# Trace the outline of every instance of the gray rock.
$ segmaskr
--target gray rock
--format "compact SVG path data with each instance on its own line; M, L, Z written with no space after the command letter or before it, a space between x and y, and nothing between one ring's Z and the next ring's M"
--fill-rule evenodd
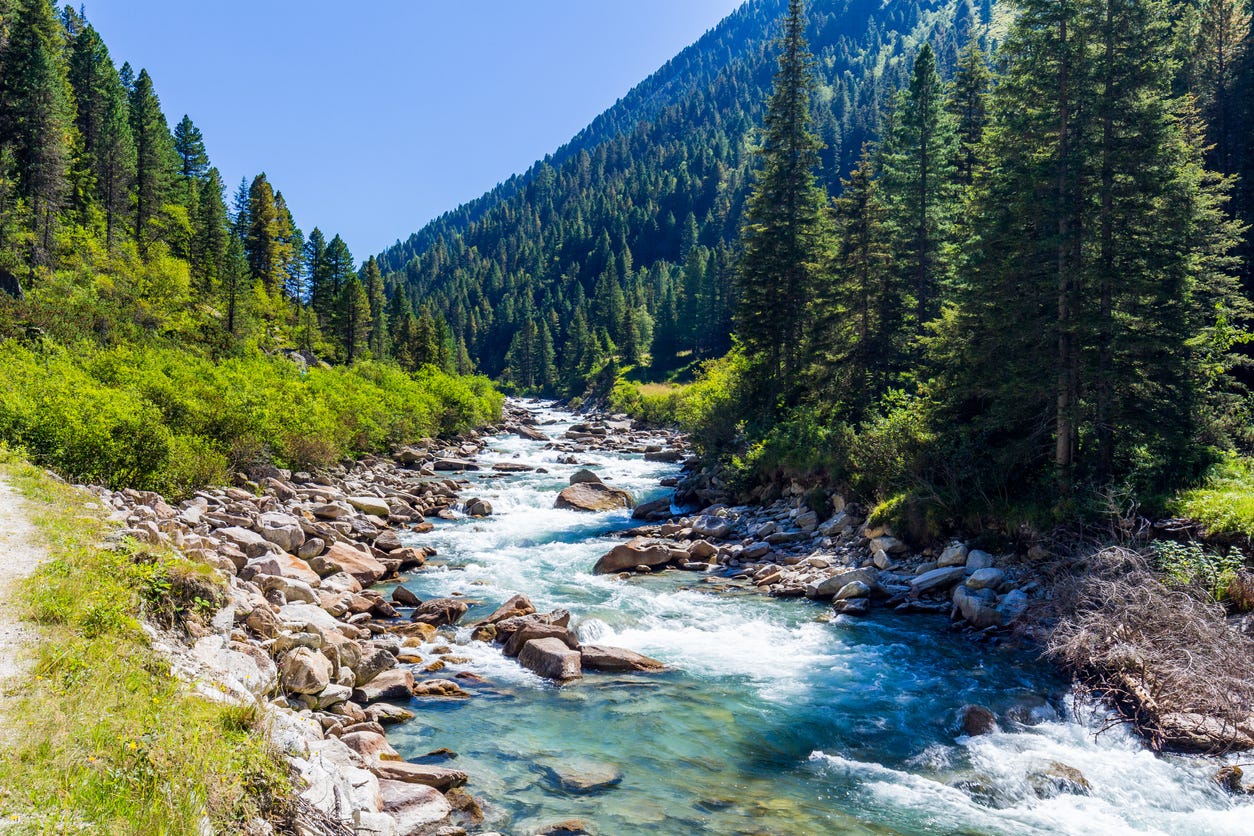
M395 818L399 834L414 834L449 817L452 811L451 805L439 790L431 786L390 780L378 780L383 812Z
M906 544L896 538L889 536L882 536L872 540L870 544L870 548L872 552L879 551L883 551L890 555L895 555L904 554L908 550Z
M995 568L987 568L977 570L966 579L965 583L971 590L991 589L995 589L1003 583L1005 576L1002 570Z
M363 652L361 662L354 668L354 685L360 687L370 682L383 673L396 667L398 659L390 652L382 648L373 648Z
M1036 770L1028 774L1027 779L1029 785L1038 797L1044 799L1053 798L1063 794L1082 795L1090 795L1092 787L1083 774L1078 769L1056 761L1050 763L1042 769Z
M422 600L404 585L399 585L391 592L391 597L393 601L402 606L417 607L422 604Z
M586 669L607 672L658 672L666 669L664 663L627 649L607 646L585 645L581 648L582 660L582 667Z
M300 546L297 551L297 556L306 561L321 554L326 549L326 544L323 539L316 537L309 537Z
M966 559L965 565L967 569L976 570L984 569L993 567L995 563L995 558L989 553L979 550L972 550L968 555Z
M947 547L938 558L936 562L939 568L946 568L954 566L965 566L968 558L968 549L966 545L961 543L955 543Z
M371 764L370 768L380 779L428 786L444 791L465 785L468 779L467 772L426 764L418 764L401 761L378 761Z
M468 609L468 605L464 602L453 598L440 598L427 601L415 608L414 612L411 617L412 621L438 626L455 624L464 616Z
M1020 617L1028 607L1029 601L1028 595L1020 589L1014 589L1003 596L997 608L1003 624L1008 625Z
M865 583L859 580L855 580L845 585L835 594L835 601L843 601L849 599L868 598L871 594L871 588Z
M330 660L324 655L304 647L297 647L287 653L284 657L280 666L280 683L285 692L299 694L317 694L323 691L331 684L332 666Z
M965 571L962 567L957 567L937 568L911 579L911 588L914 593L920 593L935 589L944 589L962 580L965 576Z
M603 484L603 480L598 475L591 471L586 469L581 469L573 474L569 480L569 485L586 484Z
M390 508L385 500L379 497L367 496L349 496L346 500L352 507L364 514L386 518L390 513Z
M955 588L953 595L953 603L963 618L978 629L983 629L1002 625L1002 618L996 607L996 595L989 589L983 589L974 591L965 586L960 585Z
M261 536L266 540L276 545L284 551L298 554L300 547L305 543L306 535L297 518L287 514L272 512L261 515L258 520Z
M580 651L570 649L560 638L542 638L529 641L524 645L518 657L520 664L542 677L559 682L565 682L582 676Z
M629 492L619 488L611 487L599 482L587 482L572 485L560 492L554 507L589 512L601 512L633 508L634 502Z
M860 582L869 587L876 582L877 570L870 568L862 568L860 569L850 569L838 572L806 588L806 596L815 599L825 599L833 597L848 585L855 582Z
M868 614L870 610L870 602L869 598L853 598L835 601L833 605L834 614L841 615L860 616Z
M594 574L612 574L631 570L640 565L652 567L667 565L672 559L671 548L666 544L644 538L635 538L627 543L617 545L599 559L593 567Z
M585 795L599 793L619 785L622 780L622 772L612 764L587 761L576 761L567 763L557 763L546 766L547 778L558 789L568 793Z
M410 669L394 668L380 674L364 685L353 689L352 696L353 701L359 704L367 704L383 700L396 701L407 701L413 696L414 678Z

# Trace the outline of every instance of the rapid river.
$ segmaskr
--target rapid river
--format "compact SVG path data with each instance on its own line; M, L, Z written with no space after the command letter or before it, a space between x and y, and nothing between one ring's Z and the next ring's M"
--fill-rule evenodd
M432 567L413 575L406 585L424 599L460 593L474 603L463 624L482 618L515 593L526 594L541 612L564 607L583 642L627 647L666 662L673 670L657 675L590 674L562 688L543 681L460 629L451 653L465 659L423 679L469 671L483 678L468 700L415 699L416 720L389 731L389 740L406 758L419 759L444 746L458 754L446 764L471 774L470 790L485 801L485 828L519 836L574 817L602 836L645 834L1254 834L1254 807L1235 803L1212 782L1215 762L1152 755L1120 728L1096 734L1104 718L1074 709L1066 686L1032 655L977 643L949 631L941 618L876 612L868 618L827 620L830 607L806 600L777 600L751 593L715 594L697 573L669 572L623 580L590 574L592 563L614 543L604 535L633 525L627 513L590 514L552 508L556 495L581 465L645 501L667 495L657 482L678 470L628 454L579 454L579 466L558 462L564 454L513 434L492 438L467 494L490 500L493 516L437 523L435 531L414 540L440 549ZM1060 764L1080 770L1092 791L1041 798L1039 775ZM622 774L619 785L588 796L566 792L557 775L581 769ZM972 739L960 735L957 719L965 704L989 706L998 716L999 731ZM543 431L557 439L578 419L533 403ZM493 474L486 468L497 462L519 462L547 468L547 473Z

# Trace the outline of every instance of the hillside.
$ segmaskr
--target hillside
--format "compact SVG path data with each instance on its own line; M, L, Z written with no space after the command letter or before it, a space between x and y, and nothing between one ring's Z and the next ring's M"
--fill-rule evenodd
M390 290L439 310L479 370L523 388L579 393L587 378L613 356L624 364L651 364L660 372L728 349L731 316L730 269L748 189L755 137L775 69L774 39L784 0L752 0L646 80L554 154L480 198L446 214L378 257ZM899 88L921 43L931 41L944 74L952 71L961 42L992 13L962 0L824 0L811 4L808 36L817 61L816 129L825 144L822 167L832 192L874 133L885 96Z

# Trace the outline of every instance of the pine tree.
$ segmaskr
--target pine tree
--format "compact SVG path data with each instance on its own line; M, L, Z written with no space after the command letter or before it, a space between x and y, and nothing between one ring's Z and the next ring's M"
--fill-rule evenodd
M238 237L232 235L228 241L219 290L225 313L225 322L227 333L232 337L238 337L253 284L243 246Z
M953 119L945 109L947 93L937 70L931 46L925 43L915 61L910 83L896 98L893 127L882 148L883 192L894 237L894 249L903 278L907 278L914 297L914 327L918 333L938 314L942 295L951 277L954 216L956 212L956 137Z
M180 176L186 180L204 180L210 168L202 133L194 124L189 116L185 115L175 128L173 134L174 147L180 161Z
M249 189L248 208L248 226L244 244L252 279L260 283L267 293L273 293L279 285L283 263L280 251L279 235L280 231L274 192L265 174L261 173L255 177Z
M351 365L358 360L363 352L367 351L371 324L370 303L367 293L360 279L354 273L341 290L339 308L340 335L343 342L345 360L346 364Z
M73 138L72 94L63 57L62 28L47 0L15 0L9 15L8 35L0 52L0 146L13 161L18 192L27 202L30 232L29 264L31 268L51 265L57 216L69 194L68 172Z
M136 150L136 171L135 238L142 252L146 252L152 236L151 226L167 199L174 172L174 151L169 129L151 78L146 69L141 69L130 95L130 124Z
M811 132L810 98L814 84L813 63L805 37L805 18L802 0L790 0L780 47L779 67L764 121L757 181L747 204L742 237L744 253L739 267L736 330L748 354L762 361L767 389L777 397L791 388L806 328L806 311L829 237L826 196L814 175L821 143Z
M195 238L192 262L193 277L202 296L208 297L222 280L226 268L228 243L231 236L223 192L224 186L217 168L210 168L206 176L204 184L200 191L195 229Z
M1195 62L1197 75L1195 91L1198 98L1201 114L1208 126L1207 137L1213 147L1210 157L1213 167L1223 174L1235 174L1238 155L1243 144L1248 144L1250 138L1241 134L1240 104L1238 93L1239 75L1249 48L1251 30L1249 5L1241 0L1201 0Z
M312 305L319 318L320 325L325 328L335 322L343 288L355 274L353 258L346 244L340 236L336 235L327 246L324 255L324 265L312 276L313 294Z
M955 176L958 184L964 188L970 188L981 165L980 148L987 119L987 102L992 76L987 64L987 58L976 41L972 39L962 53L948 101L948 110L955 124L957 143L955 163Z
M384 290L383 279L375 257L371 255L361 272L361 279L366 291L371 314L371 323L368 342L372 355L377 359L387 359L389 342L387 314L386 310L387 300Z

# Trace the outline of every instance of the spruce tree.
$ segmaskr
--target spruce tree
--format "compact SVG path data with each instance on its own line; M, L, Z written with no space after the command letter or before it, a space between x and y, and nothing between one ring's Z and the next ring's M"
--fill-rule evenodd
M273 293L279 283L283 265L279 237L280 232L274 192L265 174L261 173L255 177L249 189L248 206L248 225L244 243L252 279L260 283L267 293Z
M957 139L955 163L955 176L958 184L964 188L971 187L981 163L980 148L987 119L987 102L992 76L987 64L987 58L976 41L972 40L962 52L948 102L948 110L954 122Z
M338 314L339 314L340 335L343 343L345 362L350 365L357 361L364 352L368 351L368 343L371 323L370 302L366 291L360 279L354 274L341 289Z
M202 133L186 114L175 127L173 134L174 147L180 161L180 176L186 180L202 180L207 176L209 169L209 160L207 155Z
M806 312L828 241L827 197L815 177L820 143L811 130L810 100L814 81L813 60L806 41L803 0L790 0L780 45L779 67L763 124L757 181L747 203L742 234L743 255L739 264L735 329L746 351L762 365L767 390L776 398L791 390L808 318Z
M387 314L386 310L387 300L384 290L383 279L375 257L371 255L361 272L361 279L366 291L371 313L371 323L368 342L372 355L379 360L387 359L389 342Z
M169 129L151 78L146 69L142 69L136 78L130 96L130 124L136 150L136 163L135 238L142 252L146 252L152 236L151 226L167 199L174 174L174 151Z
M197 216L195 220L195 237L192 264L193 277L202 296L208 297L222 280L226 267L227 251L230 235L227 211L223 197L224 186L220 174L216 168L210 168L206 176L204 184L200 191Z

